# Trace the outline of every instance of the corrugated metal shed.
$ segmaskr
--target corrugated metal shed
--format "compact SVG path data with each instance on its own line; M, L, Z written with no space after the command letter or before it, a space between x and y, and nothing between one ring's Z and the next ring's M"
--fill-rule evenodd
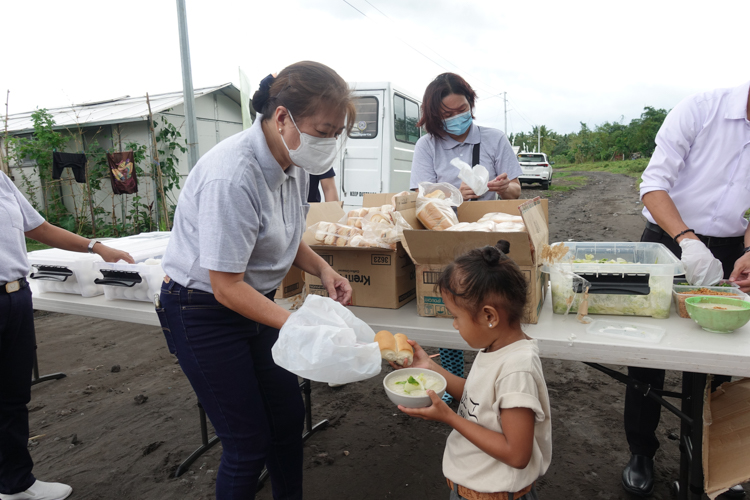
M89 127L146 120L148 116L148 107L145 95L137 97L126 96L105 101L78 104L67 107L48 109L55 121L55 129L67 129L82 126ZM149 96L152 112L155 114L179 105L183 103L183 93L180 91ZM33 131L32 112L26 112L8 116L8 131L14 135ZM230 83L217 86L195 89L194 94L196 98L213 92L220 91L241 106L240 90Z

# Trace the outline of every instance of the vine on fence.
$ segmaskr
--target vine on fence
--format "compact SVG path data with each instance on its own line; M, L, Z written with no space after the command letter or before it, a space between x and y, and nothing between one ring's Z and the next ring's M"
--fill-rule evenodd
M84 150L87 157L87 183L80 185L83 205L79 208L73 195L74 210L72 214L63 202L63 194L57 195L52 191L59 188L61 181L52 180L52 153L57 150L63 151L70 138L54 130L54 118L44 108L31 113L35 131L31 137L14 137L9 140L10 159L17 166L33 161L31 176L24 167L19 169L22 188L32 205L43 214L48 222L85 236L114 237L167 228L163 220L158 227L155 203L165 203L169 207L170 220L174 217L176 201L171 198L172 191L180 187L180 177L176 153L187 151L178 129L163 117L161 127L157 133L157 142L163 149L158 150L163 178L165 199L156 191L153 202L147 203L141 195L135 194L127 200L127 212L118 219L115 210L114 196L125 196L112 194L112 207L103 208L102 203L96 203L94 193L103 191L110 192L109 171L106 154L116 152L114 147L105 150L97 141L91 141ZM131 141L125 144L125 150L132 150L134 154L134 168L141 183L154 178L155 169L146 145ZM34 173L39 178L39 184L35 184ZM40 189L42 204L37 202ZM144 163L148 163L150 168L144 170Z

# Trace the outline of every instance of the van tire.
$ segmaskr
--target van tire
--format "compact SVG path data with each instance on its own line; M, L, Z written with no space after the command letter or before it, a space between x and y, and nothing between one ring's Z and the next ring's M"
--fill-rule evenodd
M542 181L540 182L541 186L541 189L544 190L548 190L550 186L551 182L552 181Z

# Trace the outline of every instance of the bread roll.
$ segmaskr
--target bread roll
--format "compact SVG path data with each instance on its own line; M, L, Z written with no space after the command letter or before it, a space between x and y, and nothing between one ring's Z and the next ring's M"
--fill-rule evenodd
M396 350L397 363L402 366L410 366L413 361L413 348L408 342L407 336L398 332L394 337L396 344L397 352Z
M379 213L376 213L370 216L370 222L375 223L381 223L388 222L388 220L383 214Z
M351 228L347 226L341 226L336 230L337 235L336 246L346 246L350 238L351 234Z
M443 191L438 189L439 190L437 190L425 195L425 197L429 198L433 198L442 200L446 199L446 195Z
M445 230L450 231L467 231L471 230L471 223L461 222Z
M330 227L330 223L326 222L319 222L315 233L315 237L316 241L323 243L325 241L329 227Z
M397 345L394 336L391 332L383 330L378 332L375 336L375 340L379 345L382 359L395 362L398 359L397 354Z
M327 245L335 245L336 241L337 238L335 229L334 228L332 224L330 229L327 233L324 240L324 244Z
M454 225L452 221L445 215L435 203L427 202L417 214L418 219L422 222L427 229L434 230L446 230Z

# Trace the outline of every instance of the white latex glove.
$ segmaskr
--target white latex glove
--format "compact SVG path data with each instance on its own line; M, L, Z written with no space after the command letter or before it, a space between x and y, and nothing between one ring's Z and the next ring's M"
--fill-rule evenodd
M698 286L710 286L716 283L723 278L723 268L721 262L713 256L713 255L703 242L699 240L685 238L678 243L682 250L682 261L685 267L687 280L691 285Z

